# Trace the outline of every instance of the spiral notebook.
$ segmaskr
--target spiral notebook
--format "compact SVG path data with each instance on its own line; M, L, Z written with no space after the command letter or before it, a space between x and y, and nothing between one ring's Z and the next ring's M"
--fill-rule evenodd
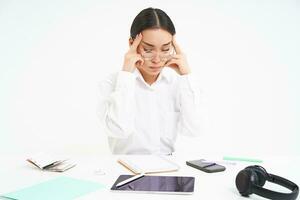
M167 156L149 155L127 155L119 158L118 161L121 164L135 174L145 173L148 174L154 173L171 172L179 170L180 167L175 163L170 160Z

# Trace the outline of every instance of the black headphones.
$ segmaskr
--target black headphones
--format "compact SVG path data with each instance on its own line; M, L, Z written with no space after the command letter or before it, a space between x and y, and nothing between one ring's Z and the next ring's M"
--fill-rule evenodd
M279 176L267 173L267 172L263 167L256 165L252 165L254 166L249 166L242 170L237 174L235 182L237 188L239 192L242 196L248 196L251 194L256 194L263 197L270 199L277 200L294 200L297 198L299 190L298 186L294 183L286 179ZM277 192L263 188L264 185L266 181L268 181L282 186L287 188L293 192L290 193L283 193Z

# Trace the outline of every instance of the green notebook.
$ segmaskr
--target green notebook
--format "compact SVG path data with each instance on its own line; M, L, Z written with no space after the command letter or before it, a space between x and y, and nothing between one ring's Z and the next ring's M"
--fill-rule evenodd
M95 182L83 180L67 177L60 177L44 182L22 189L9 193L0 195L9 199L28 200L69 200L74 199L86 194L97 190L104 187L102 184Z

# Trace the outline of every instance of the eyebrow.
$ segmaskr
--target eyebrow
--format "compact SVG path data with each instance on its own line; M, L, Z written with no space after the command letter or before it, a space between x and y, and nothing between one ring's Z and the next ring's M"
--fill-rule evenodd
M151 47L156 47L154 45L143 41L141 42ZM162 45L162 46L166 46L170 44L171 42L171 41L167 43Z

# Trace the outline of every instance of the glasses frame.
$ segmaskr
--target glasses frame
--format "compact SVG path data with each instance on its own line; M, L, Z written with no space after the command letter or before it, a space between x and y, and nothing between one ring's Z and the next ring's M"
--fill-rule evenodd
M158 53L159 55L159 57L161 61L165 61L170 60L173 56L174 54L175 56L175 47L174 49L173 45L169 48L171 48L167 55L162 55L161 53L157 52L146 53L144 50L140 50L142 51L141 54L144 60L149 61L153 60L156 56ZM150 56L145 56L145 54L152 54L152 56L148 57Z

